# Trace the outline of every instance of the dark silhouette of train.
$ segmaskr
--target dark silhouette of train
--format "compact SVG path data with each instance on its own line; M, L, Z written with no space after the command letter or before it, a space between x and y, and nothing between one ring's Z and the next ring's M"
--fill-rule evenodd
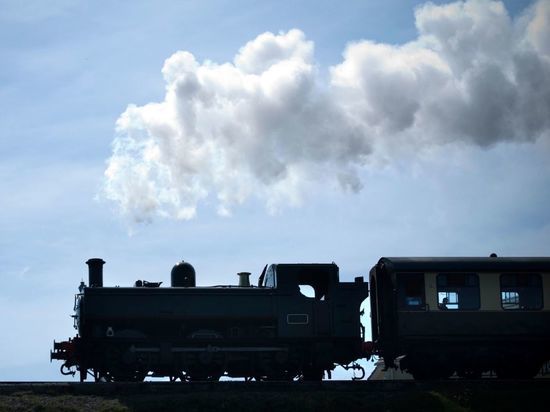
M185 262L175 265L171 273L171 287L160 287L160 283L137 281L134 287L104 287L102 269L104 261L100 259L89 259L89 286L82 284L75 298L75 326L78 330L78 336L65 342L55 342L51 358L65 360L60 370L64 374L73 374L77 369L81 382L91 375L96 381L141 381L147 376L166 376L173 380L217 380L222 376L261 380L291 380L300 377L305 380L321 380L325 371L330 375L336 364L361 369L354 361L365 356L364 331L360 323L360 305L368 295L368 286L360 276L353 282L340 282L337 264L275 264L265 267L256 286L250 286L248 273L239 273L239 286L196 287L194 267ZM309 288L309 296L302 294L301 289Z
M455 374L460 377L477 378L485 372L495 373L500 378L532 378L550 358L550 258L504 258L493 255L487 258L382 258L370 273L371 330L376 354L383 358L386 368L399 365L401 369L412 374L415 379L441 379Z
M321 380L326 371L328 378L336 365L363 370L355 361L377 355L384 359L385 368L398 367L419 379L439 379L454 376L475 378L492 371L500 378L526 378L534 376L550 358L550 258L503 258L493 255L488 258L383 258L369 271L372 342L365 342L365 330L360 321L361 303L367 298L369 285L359 276L352 282L340 282L337 264L274 264L265 267L256 286L249 285L249 273L240 273L239 286L196 287L194 267L184 261L174 267L171 274L171 287L160 287L160 283L137 281L134 287L103 287L102 259L89 259L89 285L81 285L75 299L75 325L79 335L64 342L55 342L51 358L65 360L60 370L64 375L79 372L81 381L91 376L97 381L139 381L148 376L168 376L172 380L216 380L223 376L262 380ZM302 293L307 286L311 292Z

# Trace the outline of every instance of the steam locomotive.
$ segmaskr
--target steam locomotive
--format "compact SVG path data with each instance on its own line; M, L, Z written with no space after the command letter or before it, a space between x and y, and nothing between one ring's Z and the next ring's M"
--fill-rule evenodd
M103 287L103 259L94 258L87 261L89 268L89 285L81 283L74 305L74 321L78 334L68 341L56 342L49 358L64 361L60 370L65 375L79 373L81 382L91 377L96 381L142 381L146 376L168 377L172 380L217 380L223 376L262 380L321 380L325 372L329 375L336 365L362 370L354 361L367 355L363 328L360 322L360 305L368 296L368 284L359 276L352 282L340 282L337 264L274 264L264 267L256 287L249 284L250 273L241 272L238 286L197 287L195 270L188 262L182 262L174 266L171 272L171 287L163 287L158 283L137 280L133 287ZM309 297L301 293L307 286L311 292Z

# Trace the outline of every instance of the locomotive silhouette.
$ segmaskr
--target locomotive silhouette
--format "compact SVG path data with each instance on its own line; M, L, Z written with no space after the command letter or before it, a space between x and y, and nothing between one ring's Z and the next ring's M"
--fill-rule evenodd
M368 296L368 287L361 276L353 282L340 282L337 264L274 264L264 267L256 287L249 284L250 273L241 272L239 286L197 287L194 267L186 262L178 263L171 271L171 287L160 287L159 283L139 281L132 287L104 287L102 268L105 261L95 258L87 261L89 268L89 285L82 285L75 299L75 326L78 330L78 336L63 342L55 342L51 358L65 360L60 370L64 374L79 372L81 382L91 375L96 381L141 381L147 376L165 376L173 380L217 380L222 376L261 380L290 380L300 377L306 380L321 380L325 371L331 372L336 364L361 369L354 361L365 356L364 331L360 323L360 304ZM314 296L308 297L299 291L307 285Z
M360 371L360 378L364 377L364 370L356 361L376 355L384 359L385 368L399 367L417 379L439 379L453 376L476 378L491 370L500 378L528 378L534 376L550 358L550 257L492 257L436 258L383 258L371 269L368 284L360 275L351 282L340 282L337 264L272 264L264 268L255 287L250 284L248 271L239 273L239 285L197 287L194 267L183 261L172 268L170 287L161 287L161 282L137 281L133 287L103 287L103 259L88 259L89 283L81 284L75 297L74 320L78 335L66 341L54 343L51 359L63 360L61 374L78 374L81 381L91 377L97 381L140 381L149 376L168 377L172 380L217 380L223 376L260 380L320 380L337 366ZM366 342L365 329L361 322L361 305L370 294L372 342Z

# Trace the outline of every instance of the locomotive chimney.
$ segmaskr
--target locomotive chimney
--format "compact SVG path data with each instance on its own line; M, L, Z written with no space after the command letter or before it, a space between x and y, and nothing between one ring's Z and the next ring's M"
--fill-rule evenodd
M103 266L105 262L100 258L92 258L85 262L89 268L89 287L103 287Z
M237 274L239 277L239 287L250 287L250 283L249 276L252 274L249 272L240 272Z

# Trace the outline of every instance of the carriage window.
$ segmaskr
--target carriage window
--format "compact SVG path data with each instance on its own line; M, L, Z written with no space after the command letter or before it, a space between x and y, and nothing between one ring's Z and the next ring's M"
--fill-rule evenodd
M474 310L479 309L480 305L479 279L477 274L471 273L445 273L443 274L438 274L437 279L438 306L440 310Z
M512 291L501 291L501 302L503 309L518 309L520 308L519 303L519 296L518 292Z
M458 293L454 292L438 292L438 305L439 309L444 310L449 310L458 309Z
M403 310L425 310L425 300L424 277L424 273L397 273L397 288L399 308Z
M508 310L536 310L542 308L542 298L543 294L540 274L532 273L518 273L516 274L504 274L500 276L501 290L501 304L503 309Z

